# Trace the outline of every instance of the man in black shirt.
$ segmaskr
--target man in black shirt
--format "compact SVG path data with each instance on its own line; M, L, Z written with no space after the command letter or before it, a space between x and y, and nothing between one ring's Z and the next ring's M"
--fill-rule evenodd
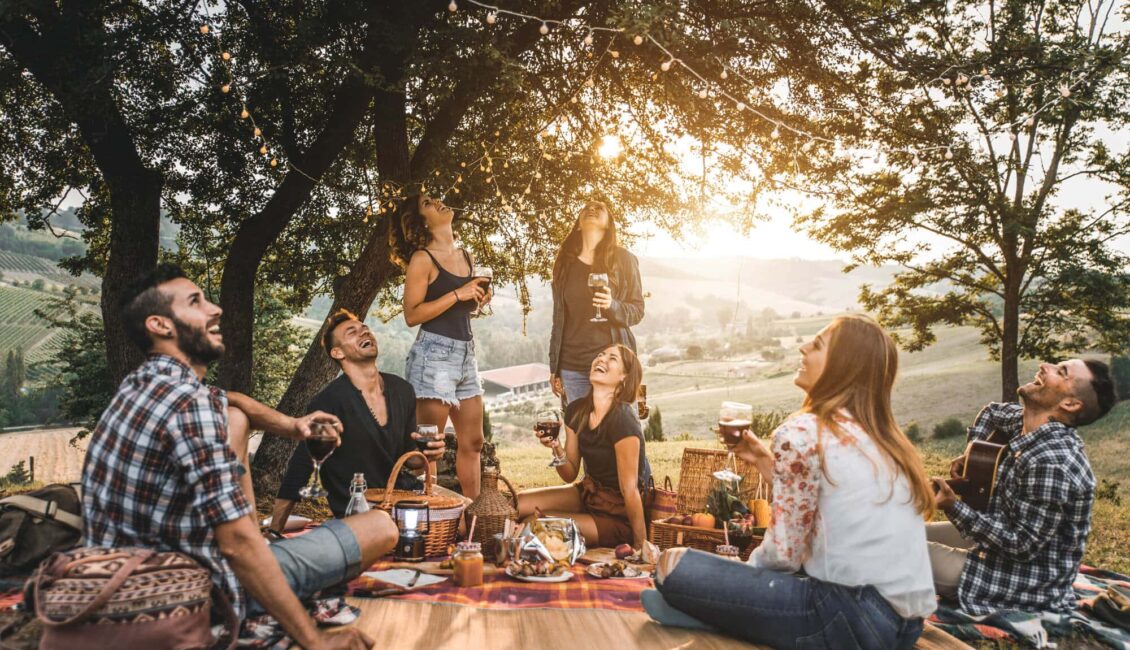
M397 461L404 453L416 449L415 393L410 384L400 377L378 371L378 342L369 328L354 315L345 310L339 310L329 317L322 336L323 347L342 369L343 374L331 382L309 403L308 411L318 410L338 416L342 423L341 444L321 467L321 480L328 493L329 505L335 517L342 517L349 502L349 487L354 473L364 473L368 487L384 487ZM313 469L312 459L304 446L298 446L292 456L275 501L271 530L281 531ZM425 454L433 462L444 454L444 441L429 442ZM397 479L397 488L418 489L421 483L411 475L403 472ZM407 466L418 473L424 471L423 463L414 458Z

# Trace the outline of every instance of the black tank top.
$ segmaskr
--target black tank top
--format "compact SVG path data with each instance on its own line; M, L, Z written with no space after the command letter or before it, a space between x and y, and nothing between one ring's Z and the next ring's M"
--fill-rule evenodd
M431 333L462 341L470 341L472 337L470 322L470 314L477 304L474 300L463 300L458 302L438 316L421 324L421 329ZM431 259L438 272L436 279L427 286L424 302L430 302L438 299L462 286L471 280L471 276L456 276L445 269L428 250L422 249ZM470 269L471 261L466 251L462 251Z

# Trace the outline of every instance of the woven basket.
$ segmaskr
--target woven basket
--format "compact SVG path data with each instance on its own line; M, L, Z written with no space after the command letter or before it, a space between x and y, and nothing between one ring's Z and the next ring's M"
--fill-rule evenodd
M718 481L712 474L725 466L727 452L723 450L688 448L683 450L676 514L683 515L705 511L708 495ZM650 540L662 550L679 546L684 546L714 553L717 546L725 543L724 531L720 528L711 529L671 523L661 520L651 522ZM736 458L736 470L743 478L739 485L739 495L744 503L757 496L761 476L752 464ZM747 540L731 540L739 546L740 555L745 559L763 539L756 536Z
M715 552L717 546L725 543L725 537L722 529L712 529L676 524L672 524L658 520L652 522L651 537L651 542L662 550L674 547L689 547L711 553ZM760 544L763 538L759 535L744 539L732 538L730 542L738 546L740 555L743 559L747 559L754 548Z
M518 521L517 492L508 480L493 467L487 467L482 471L480 495L466 509L464 513L469 531L472 517L475 517L474 541L481 543L484 557L493 558L497 553L497 543L494 536L503 532L506 520ZM498 480L503 482L510 491L509 496L498 490Z
M688 448L683 451L678 490L677 514L687 514L705 511L708 496L717 481L713 476L714 472L723 469L728 453L724 450ZM736 458L736 472L744 478L739 484L739 496L744 503L755 497L760 478L760 474L752 464Z
M425 538L425 554L429 557L448 555L448 548L454 543L461 513L465 504L462 499L446 495L434 494L431 470L427 457L419 451L410 451L399 458L390 475L385 489L373 488L366 491L366 500L392 514L393 507L400 501L424 501L428 503L430 528ZM413 491L395 489L396 479L406 462L415 456L424 461L425 473L425 489L420 493Z

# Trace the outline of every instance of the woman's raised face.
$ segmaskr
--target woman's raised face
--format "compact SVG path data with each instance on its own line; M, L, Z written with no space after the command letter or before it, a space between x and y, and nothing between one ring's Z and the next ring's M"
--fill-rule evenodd
M811 390L823 372L826 363L828 342L830 338L830 325L824 328L811 340L800 346L801 359L793 382L807 393Z
M620 350L614 345L606 348L597 355L590 366L590 383L594 385L615 386L621 383L626 376L626 372Z
M603 234L609 228L610 217L606 206L602 201L590 200L581 208L578 221L579 225L582 230L598 230Z
M431 197L427 195L421 195L419 198L419 211L429 229L451 223L454 213L453 209L445 205L442 200Z

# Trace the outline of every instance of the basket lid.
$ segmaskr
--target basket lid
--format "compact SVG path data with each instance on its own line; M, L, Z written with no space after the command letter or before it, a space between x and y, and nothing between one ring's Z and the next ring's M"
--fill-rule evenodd
M389 496L389 502L385 504L386 489L382 488L369 488L365 493L366 500L379 506L391 508L401 501L422 501L427 503L429 509L436 510L458 507L464 504L463 498L438 494L421 494L413 491L403 490L393 490Z

